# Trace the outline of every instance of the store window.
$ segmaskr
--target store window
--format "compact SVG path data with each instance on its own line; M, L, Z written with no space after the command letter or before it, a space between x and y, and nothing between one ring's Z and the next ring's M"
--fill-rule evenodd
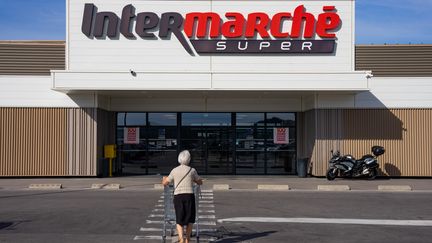
M295 174L296 168L295 161L296 163L296 118L295 113L267 113L266 120L266 134L267 166L267 174Z
M231 126L231 113L183 113L182 116L182 126Z
M177 113L148 113L148 134L147 138L148 144L148 174L164 173L168 172L173 168L178 165L177 161L178 145Z
M236 174L265 174L265 126L265 113L237 113L236 116Z

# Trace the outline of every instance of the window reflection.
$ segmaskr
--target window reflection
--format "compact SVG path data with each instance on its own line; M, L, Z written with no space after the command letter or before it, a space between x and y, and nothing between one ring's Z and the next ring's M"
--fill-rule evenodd
M236 116L236 125L239 126L264 126L264 113L237 113Z
M148 115L149 125L152 126L177 126L177 114L175 113L149 113Z
M118 113L117 118L117 125L120 126L145 126L146 124L146 113Z
M231 124L231 113L183 113L182 116L182 125L185 126L230 126Z
M267 126L294 126L296 125L295 120L295 113L267 113Z

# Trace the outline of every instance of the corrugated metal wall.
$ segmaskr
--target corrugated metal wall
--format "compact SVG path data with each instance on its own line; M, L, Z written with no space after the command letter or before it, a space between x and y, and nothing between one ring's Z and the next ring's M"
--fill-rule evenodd
M96 115L97 117L96 109L92 108L84 108L82 109L68 109L68 118L67 122L68 132L67 141L68 139L68 145L67 149L68 153L68 175L73 176L97 176L97 146L96 142L97 138L97 124Z
M67 155L66 144L67 128L66 120L67 118L67 109L33 108L0 108L0 176L28 176L51 175L67 175L67 170L66 161Z
M91 108L81 109L46 108L0 108L0 176L96 176L97 147L96 143L97 137L97 132L96 109Z
M316 140L308 136L308 144L313 145L313 150L309 155L312 159L312 174L316 176L324 176L328 166L327 162L330 157L330 150L339 150L345 154L351 154L358 158L365 154L370 154L372 145L380 145L386 147L386 153L379 157L381 172L382 175L396 176L432 176L432 126L430 122L432 119L432 109L394 109L390 110L380 109L370 109L366 110L313 110L317 117L317 123ZM308 123L305 129L313 129L314 124Z
M432 45L357 45L355 58L356 60L356 70L372 70L374 75L378 77L391 77L395 76L402 77L428 77L432 76ZM0 41L0 75L49 75L51 70L65 70L65 41Z
M372 70L373 75L379 77L432 77L432 45L356 45L356 70Z
M65 41L0 41L0 75L50 75L50 70L65 70Z

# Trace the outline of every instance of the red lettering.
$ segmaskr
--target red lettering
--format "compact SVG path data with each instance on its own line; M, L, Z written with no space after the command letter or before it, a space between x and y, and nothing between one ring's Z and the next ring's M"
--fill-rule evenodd
M230 21L225 22L222 26L222 35L226 37L227 38L237 38L243 36L244 26L246 21L244 17L241 13L235 12L229 12L224 15L229 19L235 19Z
M293 23L291 33L291 37L293 38L297 38L301 37L302 27L303 20L305 20L305 25L303 37L306 38L312 38L314 34L315 23L315 19L314 15L311 14L306 12L305 11L304 5L300 5L295 9L293 19Z
M269 22L270 22L269 16L267 14L260 12L256 12L258 13L252 13L248 15L248 17L246 26L245 37L249 38L253 38L255 34L256 33L257 33L263 38L269 38L270 36L267 30Z
M318 19L316 28L316 32L320 37L325 38L334 38L337 36L333 33L328 33L328 31L335 30L340 27L341 21L340 17L337 13L333 12L326 12L328 13L323 13L318 16ZM324 6L323 9L325 12L328 11L336 11L335 6Z
M285 38L289 37L289 33L287 32L281 32L281 31L283 27L283 21L291 18L291 13L287 12L281 12L283 13L278 13L273 16L271 23L271 34L276 38Z
M201 38L205 38L208 33L208 25L211 21L210 32L210 37L213 38L219 37L220 33L220 29L221 20L220 16L216 13L211 12L201 13L197 12L187 13L184 26L184 31L190 39L193 35L195 23L197 21L197 26L196 37Z

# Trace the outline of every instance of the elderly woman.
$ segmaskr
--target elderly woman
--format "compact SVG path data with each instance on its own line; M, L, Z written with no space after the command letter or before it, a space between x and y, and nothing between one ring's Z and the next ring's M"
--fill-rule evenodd
M176 216L176 226L180 243L189 243L193 225L195 222L196 213L195 202L195 198L193 192L193 183L197 183L198 185L202 185L202 180L195 169L190 167L189 165L191 157L188 150L184 150L179 154L178 159L179 165L171 171L168 177L163 177L162 183L165 187L174 181L174 205ZM183 227L186 226L186 240L184 241L184 237Z

